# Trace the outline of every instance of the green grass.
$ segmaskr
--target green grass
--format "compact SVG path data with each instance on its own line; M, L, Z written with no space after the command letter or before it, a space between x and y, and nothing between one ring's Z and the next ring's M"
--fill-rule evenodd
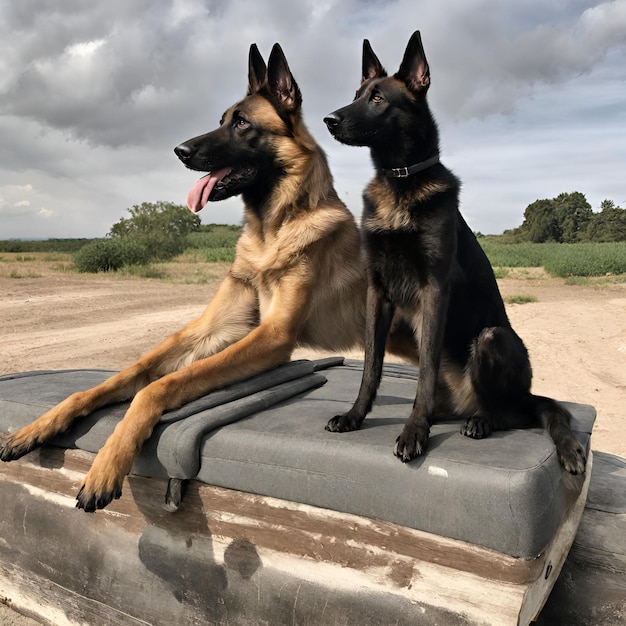
M233 262L234 258L235 252L234 248L208 248L203 250L204 256L204 261L212 263L229 263Z
M21 272L17 270L12 270L9 276L14 279L34 278L38 278L41 276L40 275L34 272Z
M16 252L20 253L27 252L57 252L69 253L74 252L91 240L82 238L62 239L57 238L53 239L28 241L14 240L0 240L0 252Z
M502 279L507 277L510 273L510 269L507 267L500 267L494 266L493 268L495 277L498 279Z
M507 296L505 299L506 303L511 304L524 304L528 303L537 302L537 298L535 296L525 295L517 295Z
M234 259L235 247L242 231L241 227L230 225L211 225L206 227L200 232L191 233L187 238L186 253L196 253L203 261L213 263L232 263Z
M583 276L581 277L626 274L626 242L565 244L551 243L538 244L526 243L507 244L498 242L495 238L480 238L479 241L493 266L500 268L513 267L544 267L548 273L560 277Z

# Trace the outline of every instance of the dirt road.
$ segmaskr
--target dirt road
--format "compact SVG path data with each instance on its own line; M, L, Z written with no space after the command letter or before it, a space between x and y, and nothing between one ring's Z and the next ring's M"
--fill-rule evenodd
M168 265L171 280L101 275L82 275L62 270L63 266L30 259L24 261L4 255L0 262L0 335L2 343L1 373L43 369L72 368L121 368L202 312L225 271L226 267L203 265L196 261ZM593 404L599 412L591 444L596 449L626 456L626 437L622 431L626 385L626 283L609 283L604 285L568 286L560 279L549 278L542 270L520 270L499 281L503 296L533 296L537 302L507 305L511 321L529 349L533 366L535 392L561 399ZM311 352L299 350L295 356L308 356ZM198 280L196 284L181 282L189 279Z

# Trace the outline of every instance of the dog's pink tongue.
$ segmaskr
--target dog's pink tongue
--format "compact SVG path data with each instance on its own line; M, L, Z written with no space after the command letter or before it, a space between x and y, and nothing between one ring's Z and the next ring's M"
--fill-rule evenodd
M208 174L198 180L187 196L187 205L190 210L195 213L199 212L207 203L212 190L219 181L232 171L232 168L226 167Z

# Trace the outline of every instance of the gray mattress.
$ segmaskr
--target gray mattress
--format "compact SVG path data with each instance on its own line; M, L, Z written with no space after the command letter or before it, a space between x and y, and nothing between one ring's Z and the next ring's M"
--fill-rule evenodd
M392 455L392 447L412 406L418 371L402 365L386 365L376 405L360 431L338 434L323 430L328 418L351 407L359 386L363 363L338 359L318 361L295 361L273 371L216 392L164 416L136 462L132 472L154 477L194 478L210 484L393 522L412 528L472 543L520 558L534 558L543 551L552 538L571 500L571 484L560 467L551 438L541 429L499 432L484 440L471 440L459 434L459 420L441 421L433 425L427 453L405 465ZM0 377L0 432L11 432L28 423L74 391L88 388L107 378L113 372L93 370L31 372ZM122 416L128 404L120 404L89 415L52 443L97 452ZM573 414L575 433L588 449L595 416L594 407L564 402Z

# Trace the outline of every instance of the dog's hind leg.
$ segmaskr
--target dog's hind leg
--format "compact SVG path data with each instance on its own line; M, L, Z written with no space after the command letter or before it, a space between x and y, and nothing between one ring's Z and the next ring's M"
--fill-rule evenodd
M492 430L504 430L516 428L527 428L541 425L547 430L554 442L560 462L569 473L578 474L585 471L586 457L584 448L572 433L570 413L553 399L533 395L530 391L531 387L532 373L527 351L522 341L512 329L505 327L485 328L474 343L467 371L480 402L480 410L469 418L461 429L462 434L474 438L488 436Z
M365 417L372 407L380 383L386 343L394 313L394 306L380 294L371 284L367 291L367 308L365 342L365 356L363 373L360 387L357 398L352 408L345 413L334 417L327 423L326 430L333 432L346 432L359 429Z
M514 428L527 428L535 424L534 417L524 402L530 392L532 373L527 351L522 341L511 328L500 326L484 328L472 344L470 357L467 364L466 373L478 399L477 409L467 420L461 429L461 433L471 438L479 439L489 436L493 430L504 430Z

